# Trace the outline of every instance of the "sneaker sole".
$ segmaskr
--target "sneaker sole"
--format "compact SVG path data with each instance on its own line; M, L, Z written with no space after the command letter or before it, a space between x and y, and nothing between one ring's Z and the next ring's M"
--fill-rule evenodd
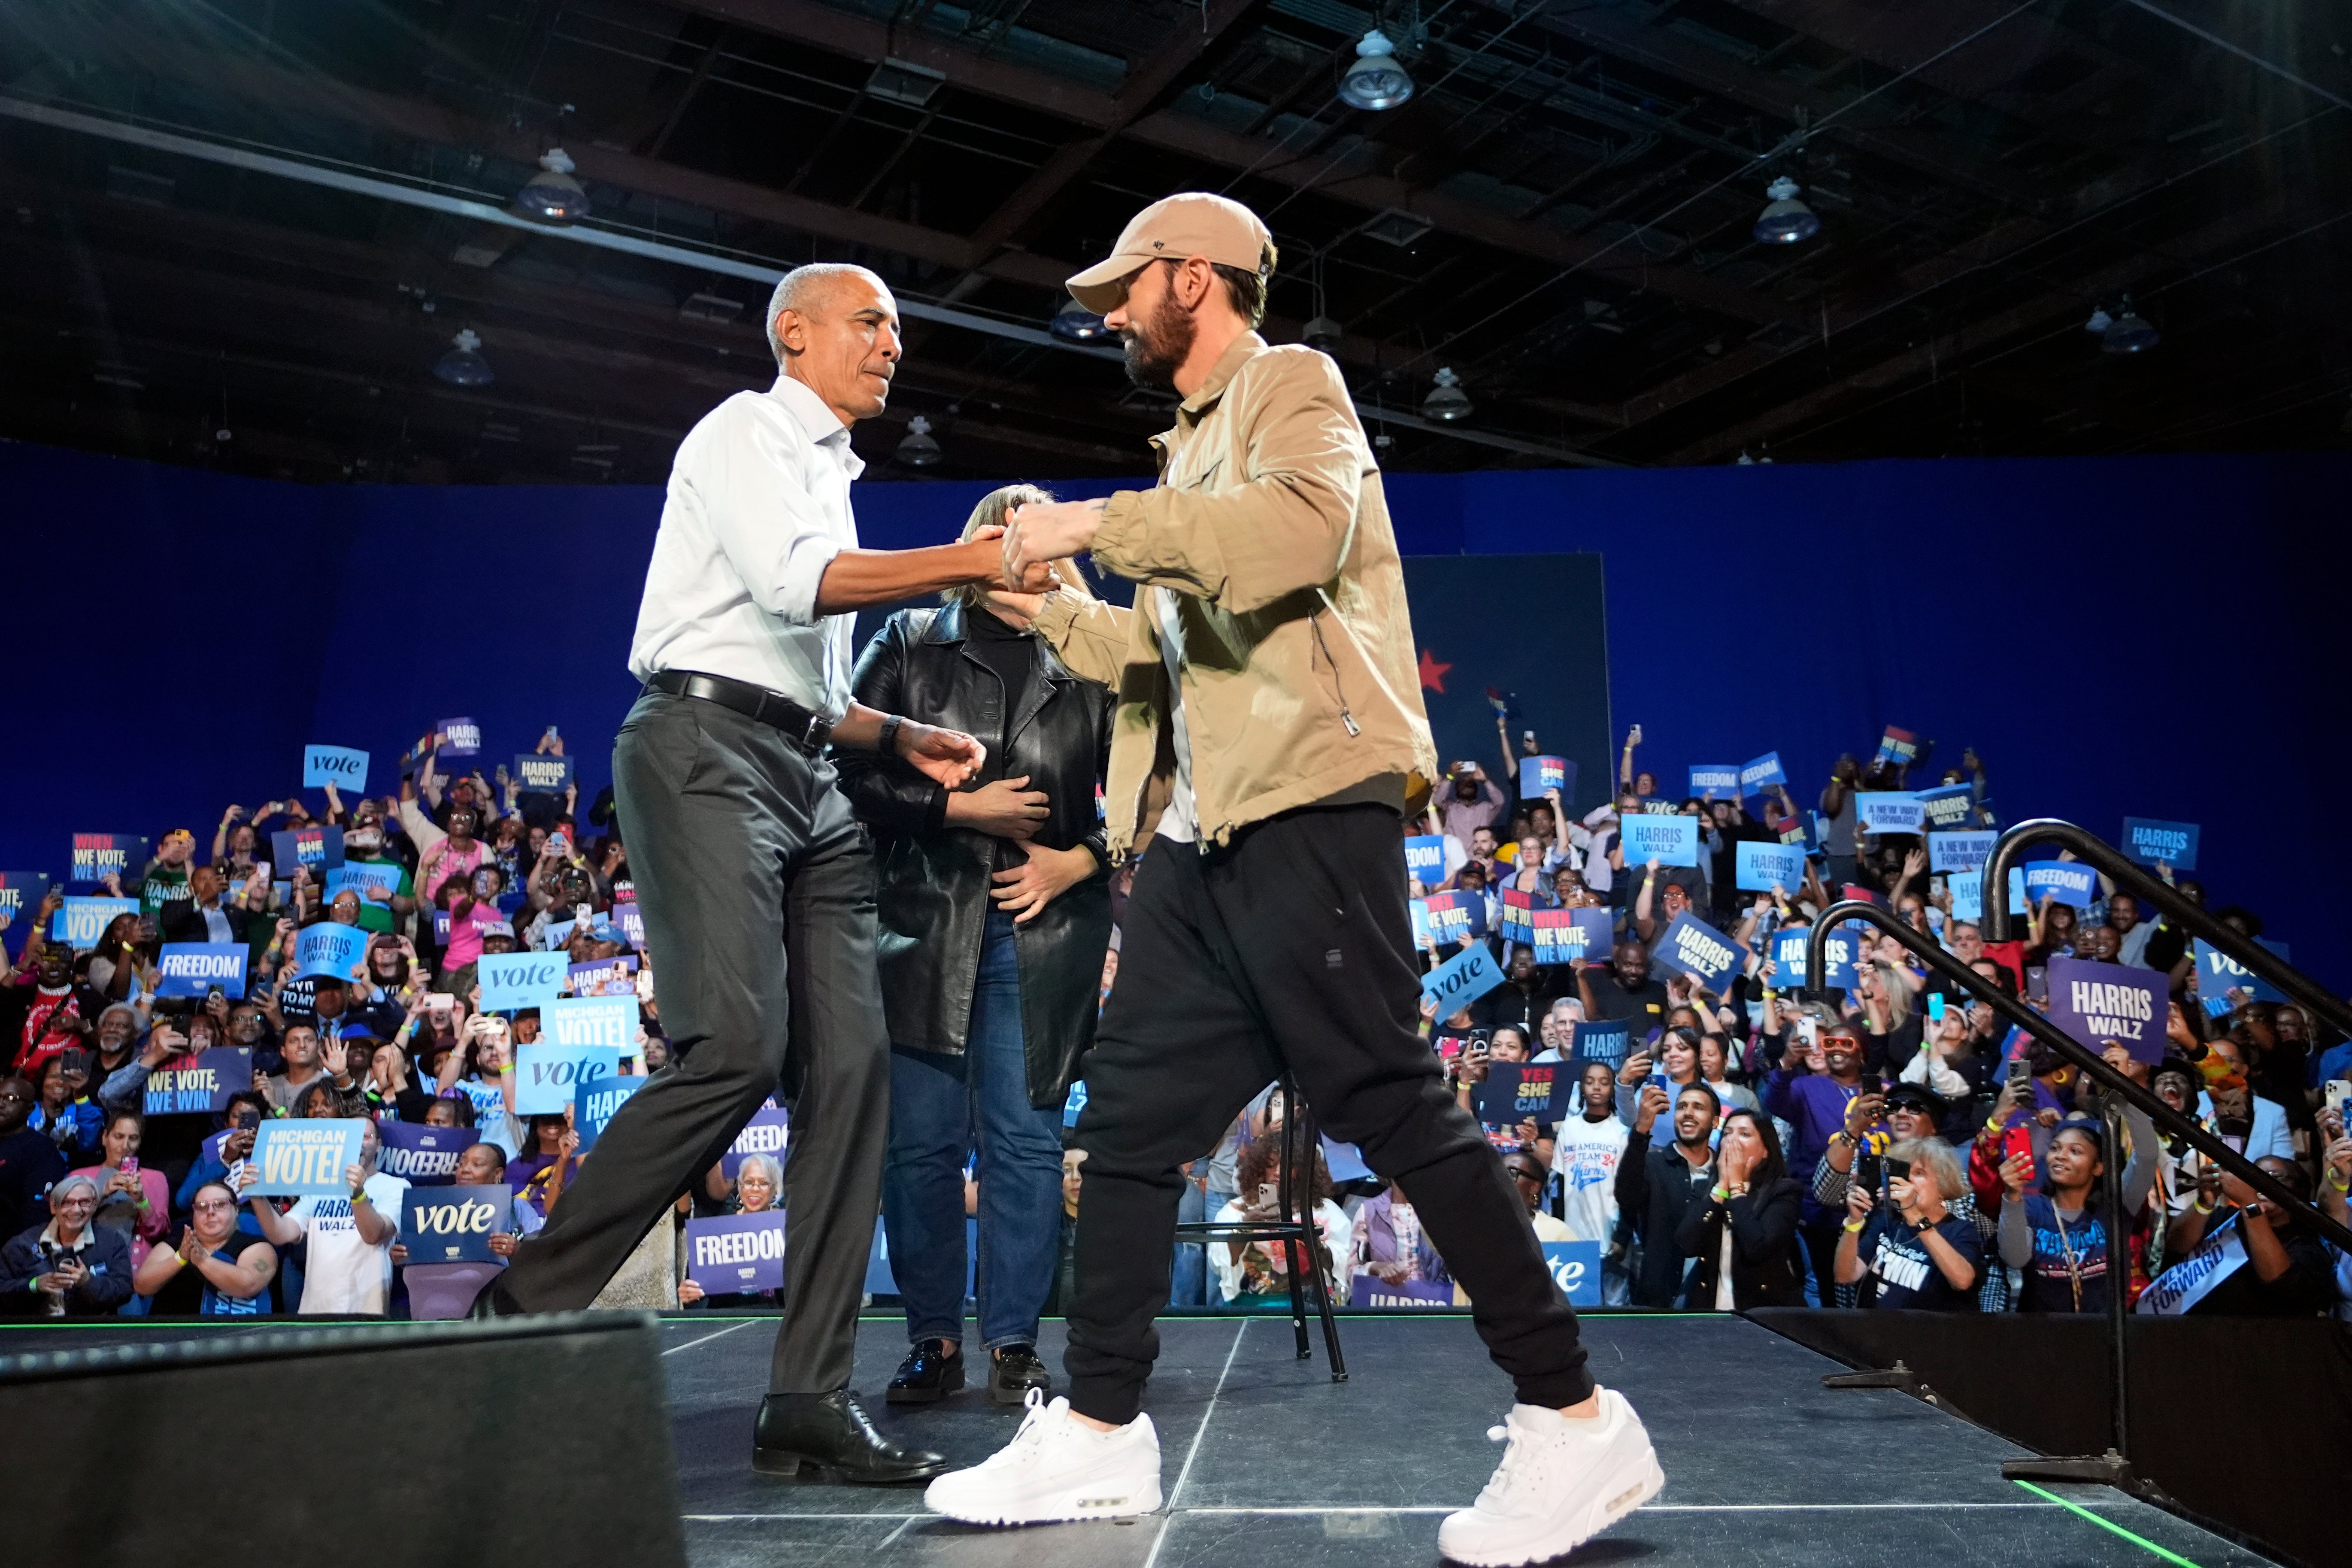
M1462 1564L1462 1568L1524 1568L1529 1564L1551 1562L1570 1552L1632 1513L1663 1489L1664 1477L1653 1449L1643 1453L1638 1479L1622 1487L1607 1500L1587 1510L1583 1516L1558 1533L1529 1546L1509 1549L1496 1555L1473 1558L1446 1557L1445 1561Z
M1019 1511L1005 1509L950 1511L927 1503L946 1517L965 1524L999 1527L1114 1520L1158 1512L1163 1504L1160 1489L1155 1479L1147 1492L1138 1495L1107 1495L1103 1492L1066 1493L1050 1502Z

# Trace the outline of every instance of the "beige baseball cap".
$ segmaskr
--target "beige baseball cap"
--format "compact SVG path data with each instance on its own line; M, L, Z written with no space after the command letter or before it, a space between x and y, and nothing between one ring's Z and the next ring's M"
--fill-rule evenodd
M1213 262L1266 277L1273 271L1271 235L1264 223L1248 207L1223 196L1204 193L1186 193L1166 197L1144 208L1125 227L1108 258L1067 279L1067 291L1087 310L1103 315L1118 306L1125 297L1124 280L1146 264L1158 259L1183 260L1197 254Z

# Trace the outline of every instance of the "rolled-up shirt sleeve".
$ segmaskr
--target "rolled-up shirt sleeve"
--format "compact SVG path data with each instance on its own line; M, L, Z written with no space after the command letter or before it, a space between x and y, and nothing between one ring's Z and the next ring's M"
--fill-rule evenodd
M760 608L795 626L814 626L819 622L818 592L826 568L845 546L831 530L823 506L809 491L807 438L784 411L748 407L709 440L689 475L713 538Z

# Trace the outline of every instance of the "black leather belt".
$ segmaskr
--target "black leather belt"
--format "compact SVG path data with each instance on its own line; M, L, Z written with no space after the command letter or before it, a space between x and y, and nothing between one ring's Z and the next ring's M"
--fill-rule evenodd
M658 671L646 682L646 689L712 702L778 729L795 748L814 758L824 749L832 727L832 721L764 687L723 677L681 670Z

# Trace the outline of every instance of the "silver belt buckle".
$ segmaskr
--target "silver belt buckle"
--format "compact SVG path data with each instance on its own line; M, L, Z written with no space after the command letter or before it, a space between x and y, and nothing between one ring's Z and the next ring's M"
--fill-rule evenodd
M813 757L821 752L828 737L831 725L822 713L812 712L799 744L805 753Z

